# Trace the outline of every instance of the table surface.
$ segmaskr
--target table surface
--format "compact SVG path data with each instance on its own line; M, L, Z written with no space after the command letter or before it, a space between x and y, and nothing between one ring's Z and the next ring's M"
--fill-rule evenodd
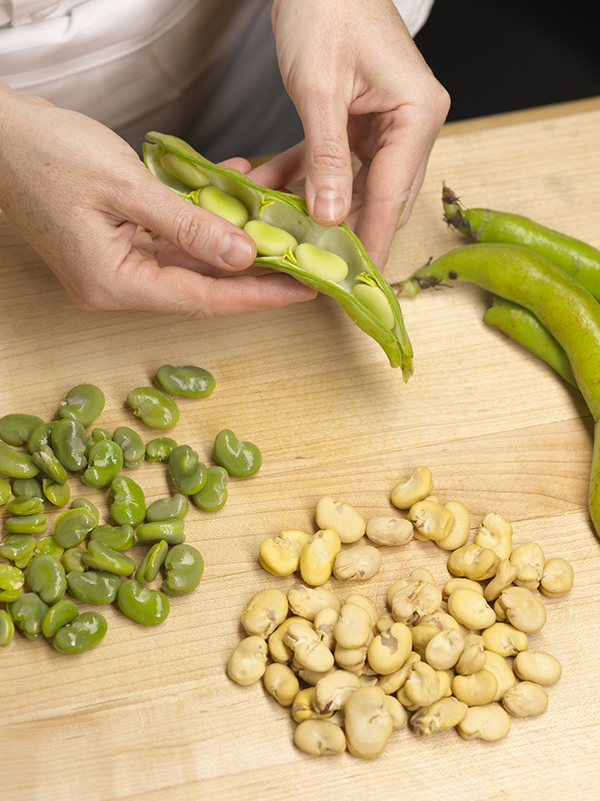
M544 365L481 322L490 295L469 285L428 293L401 302L415 350L415 374L406 386L375 343L358 330L329 297L276 312L202 321L134 312L85 312L74 307L56 279L5 219L0 220L0 413L29 412L51 420L60 397L74 384L93 381L102 387L108 400L98 424L110 429L128 424L149 439L156 436L129 413L123 401L134 386L149 384L156 368L163 363L202 365L216 374L217 390L206 400L181 400L181 420L173 431L179 443L190 443L208 463L214 435L225 426L260 445L265 460L261 473L249 480L231 479L228 505L217 513L189 512L187 538L204 553L206 575L193 595L173 599L170 617L157 629L139 627L111 607L105 610L110 630L100 647L76 658L59 655L45 642L31 643L20 636L0 653L2 684L0 747L4 757L3 797L13 799L280 799L317 794L323 799L527 799L597 798L600 703L597 678L600 643L593 626L600 610L600 546L585 512L593 427L582 397ZM430 465L440 500L459 499L471 510L474 528L493 509L513 521L516 543L536 539L549 556L566 556L575 568L575 586L566 597L548 601L548 624L530 639L532 647L556 654L563 666L563 679L551 688L548 712L536 719L514 720L509 736L499 743L465 742L453 731L421 739L407 729L394 734L382 756L372 763L347 755L327 759L309 758L293 747L291 717L258 684L244 689L226 679L225 662L241 636L240 615L251 594L268 585L287 589L294 580L269 577L256 562L259 542L287 527L314 530L313 506L324 493L349 501L366 516L390 512L390 488L418 464ZM593 108L490 127L446 131L434 148L426 180L407 227L397 235L385 276L393 282L461 242L442 222L440 195L444 180L469 204L520 212L600 247L598 212L600 205L600 110ZM380 574L363 585L332 582L342 597L357 589L374 598L383 612L389 583L418 566L427 566L441 585L448 579L443 552L432 544L413 542L408 547L386 549ZM165 466L145 464L132 473L151 501L169 492ZM72 481L73 496L91 496L108 520L107 494Z

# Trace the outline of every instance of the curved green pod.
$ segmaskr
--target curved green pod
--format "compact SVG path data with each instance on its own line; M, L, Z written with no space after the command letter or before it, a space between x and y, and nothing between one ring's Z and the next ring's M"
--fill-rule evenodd
M340 280L332 280L302 268L295 256L295 251L291 248L282 255L258 255L254 264L287 273L300 282L335 299L358 326L381 345L393 367L401 367L405 382L412 373L412 347L405 329L401 310L395 294L387 282L376 269L358 238L345 224L329 227L319 225L310 218L305 199L295 195L259 186L238 171L213 164L179 138L150 131L144 144L144 161L152 173L175 194L198 205L200 189L195 189L164 169L160 162L167 153L173 154L185 163L195 165L205 172L211 184L242 202L248 211L250 219L267 223L288 232L300 245L309 244L343 259L348 267L348 274ZM374 306L367 307L351 292L357 284L365 284L380 290L393 315L393 326L390 330L374 312Z

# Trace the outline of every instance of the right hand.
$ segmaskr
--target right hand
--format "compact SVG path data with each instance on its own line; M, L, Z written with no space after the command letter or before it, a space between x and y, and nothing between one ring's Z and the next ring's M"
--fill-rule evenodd
M206 317L270 309L313 298L317 294L287 275L274 273L259 275L242 272L252 265L256 252L253 241L236 226L175 196L149 172L132 149L119 136L101 124L79 113L54 107L45 100L20 96L0 82L0 208L52 269L76 305L85 309L139 309ZM245 159L232 159L226 164L247 173L251 166Z

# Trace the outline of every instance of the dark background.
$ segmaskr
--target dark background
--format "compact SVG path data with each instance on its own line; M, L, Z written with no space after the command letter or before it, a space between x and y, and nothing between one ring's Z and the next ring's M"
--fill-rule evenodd
M428 20L415 38L415 42L435 75L450 93L452 103L448 121L465 119L600 95L600 8L596 0L571 0L559 3L537 0L436 0Z

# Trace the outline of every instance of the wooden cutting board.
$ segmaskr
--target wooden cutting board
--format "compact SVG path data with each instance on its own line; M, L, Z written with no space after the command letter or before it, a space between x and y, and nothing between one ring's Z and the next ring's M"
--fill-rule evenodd
M580 395L535 359L481 323L490 296L468 285L423 294L402 303L415 351L415 374L406 386L380 350L328 297L269 314L196 321L134 312L84 312L74 307L56 279L4 218L0 223L0 413L29 412L51 420L59 400L74 383L95 382L103 388L108 402L98 424L110 429L129 424L148 439L156 435L133 418L123 402L132 387L148 384L162 363L202 365L214 373L218 387L209 399L180 401L181 419L172 434L209 461L214 434L226 426L261 446L265 467L251 480L231 480L228 506L213 515L193 510L187 518L188 540L202 550L207 566L200 587L191 596L173 599L170 617L156 630L139 627L109 607L107 637L98 648L78 657L59 656L47 642L30 643L21 636L0 652L1 682L0 748L3 758L2 797L9 799L245 799L443 799L447 800L599 798L597 768L600 743L600 698L598 693L600 545L587 520L586 497L592 438L592 422ZM240 615L251 594L266 586L290 587L292 580L269 577L256 563L259 541L288 527L313 530L313 506L323 493L347 500L367 516L389 512L390 487L419 463L431 466L440 500L459 499L471 509L475 527L487 511L498 511L514 523L515 543L533 539L551 556L568 557L575 569L575 587L565 598L547 601L548 624L530 639L533 648L552 652L563 664L563 679L549 690L550 706L541 718L514 720L510 735L500 743L465 742L453 731L423 739L406 730L394 734L383 755L372 763L351 757L312 759L293 748L291 716L257 685L242 689L226 679L225 662L241 636ZM520 212L600 247L600 110L442 137L434 149L427 178L409 223L397 236L386 274L391 282L461 242L442 222L440 187L445 180L467 203ZM444 554L431 543L385 550L381 572L365 585L333 583L342 596L358 589L373 598L384 612L386 591L392 581L420 565L430 568L441 585L448 579ZM144 464L133 473L151 501L169 491L165 466ZM108 520L107 494L72 482L73 496L91 496Z

